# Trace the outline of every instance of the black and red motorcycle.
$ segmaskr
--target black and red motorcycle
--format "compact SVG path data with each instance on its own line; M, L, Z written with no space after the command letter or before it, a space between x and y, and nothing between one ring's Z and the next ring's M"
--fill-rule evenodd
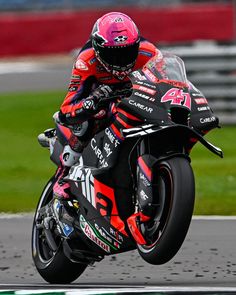
M190 150L196 142L200 142L213 153L223 157L222 151L204 139L202 135L208 131L218 126L218 119L214 115L203 95L187 80L183 60L167 52L149 61L143 69L133 72L130 76L132 84L132 94L127 97L122 97L122 91L108 99L100 101L101 107L112 102L116 110L108 126L93 137L83 152L79 162L70 169L67 180L70 184L71 198L64 207L59 200L53 197L52 191L56 178L56 174L49 180L41 195L34 218L32 236L32 252L35 265L41 276L50 283L69 283L78 278L90 264L102 260L104 256L117 254L135 249L146 262L156 265L164 264L174 257L180 248L186 236L193 213L195 193L195 183L190 158ZM51 145L51 160L58 165L63 146L55 130L50 130L45 133Z

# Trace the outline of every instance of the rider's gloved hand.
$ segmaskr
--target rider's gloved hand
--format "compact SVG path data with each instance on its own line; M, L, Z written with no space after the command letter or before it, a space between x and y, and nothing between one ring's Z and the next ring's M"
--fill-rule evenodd
M108 85L101 85L92 92L89 97L84 100L83 103L83 109L92 112L96 112L97 110L97 105L100 100L101 99L110 97L113 91Z
M113 91L110 86L106 85L101 85L93 91L90 96L91 96L96 100L98 101L103 98L109 98L111 95Z

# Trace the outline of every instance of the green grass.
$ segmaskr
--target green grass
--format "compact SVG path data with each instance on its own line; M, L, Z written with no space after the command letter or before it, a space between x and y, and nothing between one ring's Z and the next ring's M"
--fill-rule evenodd
M37 139L37 135L49 127L55 127L52 118L52 114L57 111L64 97L64 92L49 92L47 93L34 93L8 94L0 96L1 105L0 112L0 133L1 137L0 152L1 157L0 166L0 211L9 211L13 212L24 211L32 211L36 205L41 191L49 177L53 175L55 167L49 159L49 154L47 149L42 149L38 143Z
M198 143L196 147L194 148L191 156L192 158L192 165L195 174L196 190L195 214L205 214L228 215L236 215L236 142L235 138L236 134L236 127L230 126L219 129L212 130L206 137L209 141L223 149L224 154L224 158L222 159L209 152L209 151Z
M1 136L0 151L1 158L0 165L0 212L18 212L33 211L36 205L41 192L46 182L55 171L55 167L49 159L49 154L47 149L42 149L37 142L37 135L45 129L54 126L52 118L52 114L57 111L64 97L64 93L59 91L43 93L30 93L10 94L0 95L1 106L0 109L0 132ZM210 152L206 148L199 144L194 147L192 154L192 165L195 173L196 189L196 193L195 214L221 214L236 215L236 142L235 138L236 132L236 127L223 127L225 128L213 130L207 137L212 143L220 147L224 150L225 158L221 159Z

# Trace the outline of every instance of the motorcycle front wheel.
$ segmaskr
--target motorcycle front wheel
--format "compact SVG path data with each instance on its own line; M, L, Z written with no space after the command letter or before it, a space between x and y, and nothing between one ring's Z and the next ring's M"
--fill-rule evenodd
M154 172L153 186L154 190L154 199L158 205L156 208L155 216L144 226L143 231L146 236L148 241L146 245L137 245L140 256L148 263L156 265L164 264L173 258L180 248L186 236L191 220L193 212L195 195L195 186L194 177L191 165L187 159L183 157L176 157L170 159L161 161L157 166Z
M87 265L80 263L74 263L67 258L64 253L62 248L61 241L59 237L55 237L56 242L57 246L57 250L54 252L48 243L43 230L37 226L37 222L39 217L39 210L50 202L52 199L53 186L56 178L52 177L47 184L44 189L41 195L35 214L33 222L32 235L32 255L34 263L39 273L43 278L46 281L53 284L65 284L70 283L79 277L83 272L86 269Z

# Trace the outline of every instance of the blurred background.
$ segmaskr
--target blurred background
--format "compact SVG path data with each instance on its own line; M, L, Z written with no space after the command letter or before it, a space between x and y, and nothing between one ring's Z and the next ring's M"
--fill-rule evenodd
M129 15L136 23L144 37L154 43L159 49L171 51L181 57L185 62L188 77L206 96L210 105L220 120L222 129L213 130L207 137L224 150L226 157L222 160L210 154L198 145L193 153L193 167L195 171L197 192L195 214L236 214L236 138L236 9L236 1L222 0L171 0L29 0L0 0L0 129L1 143L0 152L1 156L0 167L0 211L32 211L45 182L53 174L55 167L50 163L48 154L37 145L37 135L45 129L53 126L52 114L59 109L67 90L73 61L80 47L87 41L95 21L106 12L113 11L120 11Z

